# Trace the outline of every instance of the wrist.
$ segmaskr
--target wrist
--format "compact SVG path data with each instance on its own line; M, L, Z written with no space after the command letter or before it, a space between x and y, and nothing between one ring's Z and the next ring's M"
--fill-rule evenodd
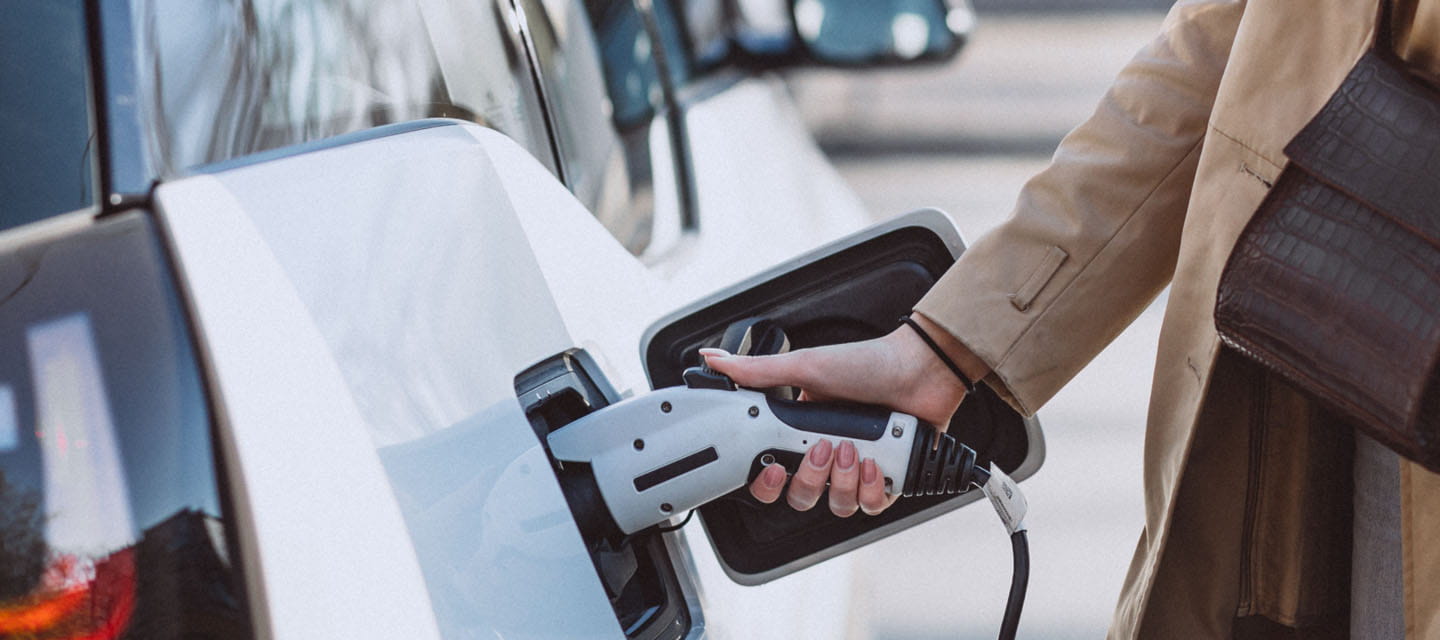
M887 377L892 381L894 393L902 397L924 398L946 407L951 413L967 393L966 386L931 349L913 328L902 324L883 339L891 346L887 349L893 358L894 373Z
M942 327L919 312L912 312L911 318L935 344L964 375L970 382L977 383L984 379L991 371L990 367L963 343ZM935 360L941 362L941 366L954 377L947 364L943 362L938 354L931 353L931 357Z
M903 324L877 342L882 355L876 360L876 364L884 363L883 367L874 371L871 377L878 383L880 388L875 390L887 405L915 416L942 429L947 425L967 393L965 384L924 341L912 327ZM949 334L937 328L936 334L948 343L954 340ZM921 321L918 316L911 316L917 323Z

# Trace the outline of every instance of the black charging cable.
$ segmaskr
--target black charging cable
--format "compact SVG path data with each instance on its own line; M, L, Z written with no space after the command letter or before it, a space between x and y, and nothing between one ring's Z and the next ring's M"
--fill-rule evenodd
M643 537L674 532L684 528L691 520L697 510L691 509L679 523L671 525L653 525L622 537L618 546L622 548L626 547L633 541Z
M1015 638L1027 591L1029 568L1029 551L1026 531L1022 529L1011 534L1011 540L1014 565L1010 590L999 636L1000 640L1011 640Z
M999 635L1000 640L1013 640L1016 636L1028 585L1029 569L1029 553L1027 531L1024 518L1027 507L1026 501L1017 484L997 468L992 466L984 483L975 484L988 498L1010 535L1013 559L1013 564L1011 584Z
M1028 584L1029 566L1029 550L1024 518L1027 507L1026 501L1017 484L996 467L978 465L976 452L950 435L923 423L915 437L909 468L902 490L904 496L954 495L978 488L987 496L1010 535L1014 565L1010 590L999 636L1000 640L1013 640L1016 635Z

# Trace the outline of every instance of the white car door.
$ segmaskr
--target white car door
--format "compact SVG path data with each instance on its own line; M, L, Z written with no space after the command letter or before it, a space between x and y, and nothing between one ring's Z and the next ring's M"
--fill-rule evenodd
M502 164L521 157L531 183L554 179L524 150L494 131L455 121L424 121L364 132L224 166L161 185L154 195L208 355L210 381L224 413L223 432L272 628L277 637L405 637L612 638L624 635L539 442L515 396L515 374L575 346L519 217L550 204L515 192Z
M734 589L775 580L968 503L978 495L906 500L880 517L850 519L764 508L738 494L700 509L701 524L681 533L620 536L602 526L606 514L582 468L554 463L543 444L548 433L628 395L675 384L681 369L737 319L762 315L785 327L797 347L861 338L887 330L964 249L952 224L939 212L919 212L847 237L686 305L641 266L529 153L499 133L459 121L431 120L378 129L220 167L161 185L154 196L203 345L209 383L222 413L220 439L239 495L242 547L250 551L272 628L278 636L311 635L336 624L358 630L409 628L406 637L699 637L712 617L722 635L756 632L732 606L747 599ZM983 456L1022 479L1044 458L1038 425L1017 415L993 396L982 394L950 426ZM694 558L709 596L702 616ZM715 556L692 547L702 528Z

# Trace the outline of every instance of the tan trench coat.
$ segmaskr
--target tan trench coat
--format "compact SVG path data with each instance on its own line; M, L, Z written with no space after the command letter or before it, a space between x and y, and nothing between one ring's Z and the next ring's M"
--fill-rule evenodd
M1144 451L1145 525L1112 622L1111 637L1218 638L1245 635L1240 618L1259 615L1288 626L1322 629L1348 604L1349 476L1322 465L1349 465L1348 436L1312 411L1304 399L1221 350L1212 321L1218 278L1235 240L1286 162L1282 148L1329 98L1371 40L1377 5L1371 0L1181 0L1167 17L1161 34L1126 67L1090 119L1065 138L1049 167L1025 186L1012 219L973 246L917 307L973 350L994 369L987 382L1024 414L1032 414L1140 313L1167 283L1172 287L1159 343ZM1405 625L1411 638L1440 638L1440 476L1401 462ZM1412 65L1440 73L1440 0L1398 0L1396 20L1398 49Z

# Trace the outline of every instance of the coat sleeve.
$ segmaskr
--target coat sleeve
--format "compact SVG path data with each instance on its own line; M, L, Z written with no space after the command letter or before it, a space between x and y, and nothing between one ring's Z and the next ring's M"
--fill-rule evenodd
M1180 1L1167 16L1160 34L1127 64L1090 118L1064 138L1048 167L1025 184L1011 218L972 246L915 308L944 328L993 368L986 382L1023 414L1032 415L1137 316L1166 284L1174 272L1186 210L1210 113L1245 6L1244 0Z

